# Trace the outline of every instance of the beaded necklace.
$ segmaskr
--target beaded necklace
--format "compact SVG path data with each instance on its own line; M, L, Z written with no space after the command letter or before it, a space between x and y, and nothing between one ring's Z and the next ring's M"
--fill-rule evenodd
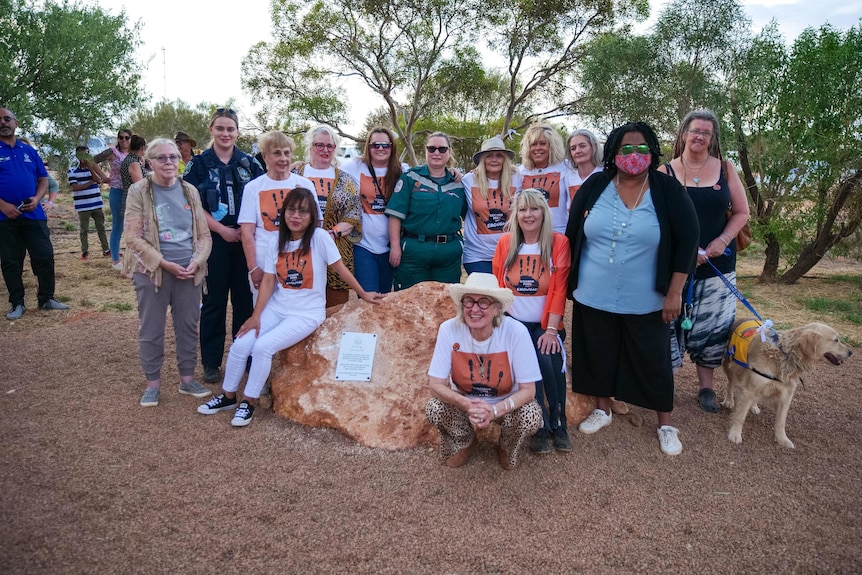
M617 176L615 184L615 193L613 209L613 216L611 245L608 262L613 265L616 252L617 239L619 239L627 228L632 217L633 213L640 203L645 191L648 178L648 174L644 179L638 196L627 216L625 220L621 222L619 228L617 226L617 213L618 203L621 199L619 193L619 177Z

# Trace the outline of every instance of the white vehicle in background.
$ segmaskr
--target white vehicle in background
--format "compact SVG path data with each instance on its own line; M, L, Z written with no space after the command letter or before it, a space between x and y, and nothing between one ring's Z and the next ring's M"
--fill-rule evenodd
M341 144L337 152L337 157L340 163L350 159L361 157L362 154L357 146L353 144Z

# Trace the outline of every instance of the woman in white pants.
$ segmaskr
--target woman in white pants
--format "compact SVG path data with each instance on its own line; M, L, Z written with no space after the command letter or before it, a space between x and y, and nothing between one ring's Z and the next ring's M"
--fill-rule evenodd
M198 412L207 415L230 409L236 409L231 424L237 427L246 426L251 422L256 404L270 371L274 354L297 343L312 333L325 320L326 288L326 269L328 264L362 299L377 304L384 296L375 292L365 292L344 264L335 243L328 233L319 228L317 202L314 194L306 188L296 188L288 194L281 209L278 242L270 244L263 268L264 273L253 314L241 327L229 352L222 389L223 393L198 407ZM249 355L252 360L242 402L238 403L237 392Z

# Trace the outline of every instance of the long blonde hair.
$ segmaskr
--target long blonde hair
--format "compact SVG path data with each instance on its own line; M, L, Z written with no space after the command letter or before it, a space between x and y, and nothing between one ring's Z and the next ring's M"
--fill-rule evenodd
M503 231L510 233L511 239L508 252L505 261L505 269L509 268L516 262L519 251L524 242L523 234L517 216L519 209L539 207L542 213L543 219L539 235L540 257L547 265L552 270L553 223L549 207L543 193L539 190L534 188L527 188L514 195L510 207L510 214Z
M498 190L506 200L511 200L512 196L511 190L513 177L515 170L513 163L506 154L502 154L504 159L504 163L498 181ZM484 164L485 152L480 156L480 160L474 171L474 181L483 199L487 200L489 196L489 181Z

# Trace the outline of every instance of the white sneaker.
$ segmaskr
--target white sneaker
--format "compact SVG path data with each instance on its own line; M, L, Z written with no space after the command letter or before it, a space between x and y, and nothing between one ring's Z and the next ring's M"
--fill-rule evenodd
M611 424L612 420L612 414L607 413L601 409L595 409L588 417L581 422L578 428L581 433L588 434L592 434Z
M662 452L669 456L678 455L682 450L682 445L678 437L678 430L674 427L665 424L658 429L658 435Z
M123 270L123 263L120 261L117 262L112 264L111 266L114 270L121 271Z

